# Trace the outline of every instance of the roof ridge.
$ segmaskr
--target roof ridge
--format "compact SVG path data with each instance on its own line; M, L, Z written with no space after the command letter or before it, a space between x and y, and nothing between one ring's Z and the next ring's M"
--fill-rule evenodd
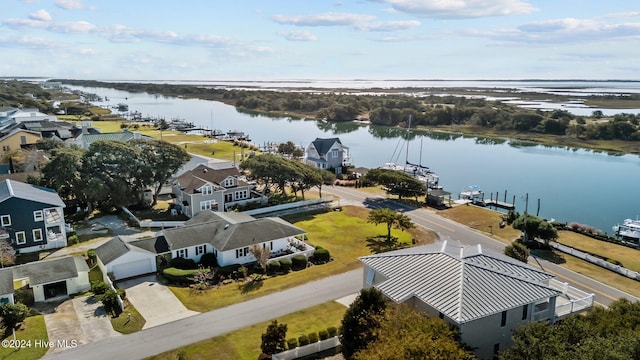
M15 196L15 194L13 190L13 188L11 184L11 180L9 179L5 179L5 182L7 186L9 193L9 194L11 197Z

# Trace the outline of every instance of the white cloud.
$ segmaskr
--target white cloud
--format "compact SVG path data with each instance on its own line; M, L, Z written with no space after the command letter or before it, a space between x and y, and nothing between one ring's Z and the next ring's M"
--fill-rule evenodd
M287 31L279 32L278 35L279 35L290 41L313 41L318 40L316 36L310 32L306 30L301 30L303 31Z
M395 10L419 17L430 18L471 18L495 16L504 16L518 14L526 14L536 11L536 8L526 1L520 0L493 0L489 1L483 0L371 0L391 5Z
M40 50L56 49L60 48L64 48L68 47L68 45L52 40L48 39L33 37L22 36L17 38L8 38L0 39L0 46L4 47L13 48L26 48Z
M32 20L41 21L49 21L52 19L50 15L46 10L42 9L39 10L33 13L29 14L29 18Z
M75 22L55 23L48 26L50 30L63 33L86 33L98 30L98 26L85 21L77 21Z
M21 19L16 19L10 18L2 20L2 24L7 27L13 29L17 29L19 30L25 28L45 28L50 25L46 22L37 20Z
M623 12L607 14L602 17L607 18L611 18L615 19L624 18L640 18L640 12L636 11L630 11L628 12Z
M55 5L63 9L68 10L73 10L84 9L85 7L81 0L55 0Z
M97 50L88 48L83 48L75 49L77 48L72 48L71 51L72 52L82 55L96 55L100 53Z
M376 31L389 32L394 31L405 30L413 28L420 26L420 21L390 21L388 22L371 22L355 25L354 27L359 30L366 31Z
M334 26L355 25L364 22L373 20L377 17L370 15L355 14L345 13L323 13L325 14L307 15L274 15L270 18L280 24L284 24L300 26Z

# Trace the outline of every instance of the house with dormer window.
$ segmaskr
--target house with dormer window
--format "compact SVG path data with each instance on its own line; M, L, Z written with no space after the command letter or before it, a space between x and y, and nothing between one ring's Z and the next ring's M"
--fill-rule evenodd
M265 196L253 190L254 186L242 178L239 171L236 167L217 169L201 164L191 170L184 172L173 181L172 191L181 212L190 218L205 210L224 211L253 204L265 205L268 200Z
M17 252L23 253L34 252L42 250L65 247L67 243L64 214L63 210L65 206L63 202L54 190L12 180L7 179L0 183L0 238L7 239Z
M349 165L349 148L342 144L339 138L329 138L327 139L317 138L306 148L306 154L305 161L307 164L315 167L321 169L333 170L337 174L342 173L342 168Z

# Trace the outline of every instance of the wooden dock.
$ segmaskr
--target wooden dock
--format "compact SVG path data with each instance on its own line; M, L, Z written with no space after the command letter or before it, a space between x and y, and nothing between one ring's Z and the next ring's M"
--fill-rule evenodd
M515 208L514 204L509 203L501 201L490 199L488 200L483 200L484 205L487 206L493 206L509 210L511 210L515 209Z

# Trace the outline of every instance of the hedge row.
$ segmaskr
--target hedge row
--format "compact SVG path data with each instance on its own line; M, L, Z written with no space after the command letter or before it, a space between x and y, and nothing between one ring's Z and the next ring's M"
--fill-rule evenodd
M287 340L287 349L293 349L297 347L306 345L331 338L332 337L337 336L339 330L335 327L330 327L325 330L322 330L316 333L316 332L301 335L297 338L291 338Z
M199 270L197 269L180 269L171 267L163 270L163 276L170 280L180 282L191 282L190 278L197 274ZM210 272L210 269L207 268L203 270L206 272Z

